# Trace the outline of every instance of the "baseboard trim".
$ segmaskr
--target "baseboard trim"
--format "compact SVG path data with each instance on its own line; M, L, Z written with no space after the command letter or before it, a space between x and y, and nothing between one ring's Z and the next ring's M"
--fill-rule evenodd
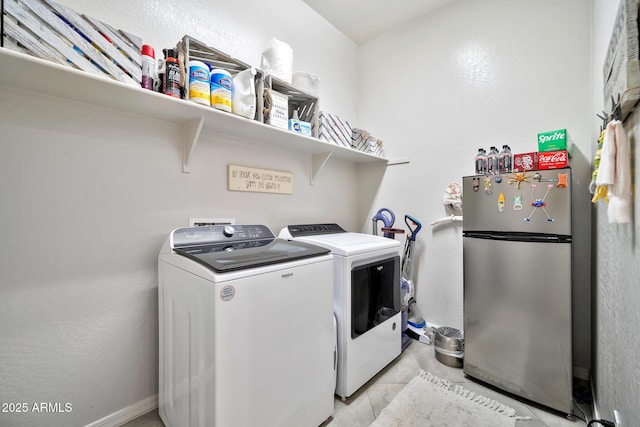
M134 419L158 407L158 395L156 394L115 412L89 424L85 427L117 427Z

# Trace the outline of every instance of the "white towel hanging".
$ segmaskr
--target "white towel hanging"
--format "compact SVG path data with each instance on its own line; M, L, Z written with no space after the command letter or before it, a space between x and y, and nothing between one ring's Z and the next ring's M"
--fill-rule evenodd
M631 223L632 217L631 169L628 144L625 130L622 124L618 119L608 123L601 154L601 159L596 182L597 186L608 186L607 194L609 199L608 214L609 223Z

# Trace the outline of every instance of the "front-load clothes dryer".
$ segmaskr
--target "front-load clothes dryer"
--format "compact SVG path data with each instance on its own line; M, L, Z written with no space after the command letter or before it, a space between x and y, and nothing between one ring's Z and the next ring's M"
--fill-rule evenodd
M311 224L307 225L292 225L281 230L279 237L323 247L331 250L334 257L334 310L337 321L338 341L338 365L336 387L336 394L344 399L350 396L399 355L401 351L401 314L400 265L401 243L395 240L367 234L347 232L336 224Z
M336 352L333 306L333 260L329 250L301 242L277 239L267 227L259 225L237 225L183 228L171 232L158 257L159 289L159 414L167 427L318 426L333 414L334 407Z

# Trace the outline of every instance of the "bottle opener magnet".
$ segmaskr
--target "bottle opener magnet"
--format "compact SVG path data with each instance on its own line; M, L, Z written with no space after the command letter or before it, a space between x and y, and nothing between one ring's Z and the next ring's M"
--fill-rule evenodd
M473 191L475 192L479 191L479 178L475 177L473 180Z
M503 212L505 208L505 197L503 193L500 193L498 199L498 210L499 212Z
M518 194L513 196L513 209L517 211L522 210L523 207L522 202L522 195L520 194Z

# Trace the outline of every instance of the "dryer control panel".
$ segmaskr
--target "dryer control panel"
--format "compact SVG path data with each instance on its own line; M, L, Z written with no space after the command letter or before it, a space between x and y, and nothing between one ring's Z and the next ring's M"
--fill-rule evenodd
M293 225L288 226L289 233L291 234L291 237L296 237L317 235L341 233L346 233L346 230L345 230L337 224L333 223L329 223L327 224L315 224Z

